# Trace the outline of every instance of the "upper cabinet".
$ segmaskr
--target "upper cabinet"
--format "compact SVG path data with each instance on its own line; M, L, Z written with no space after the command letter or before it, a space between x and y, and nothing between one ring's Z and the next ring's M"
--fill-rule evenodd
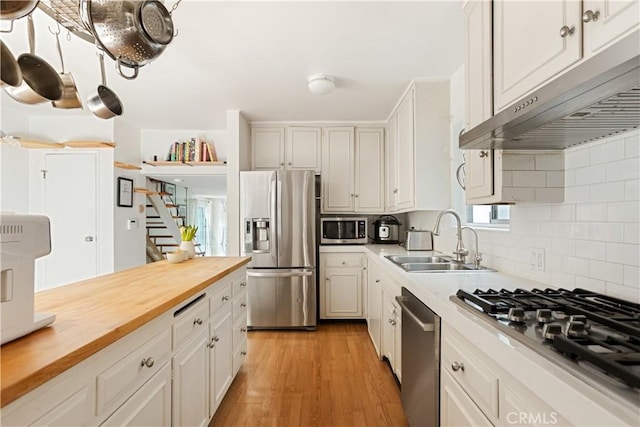
M323 198L322 209L323 213L353 212L368 213L379 213L384 211L384 159L384 132L382 128L325 127L322 148L322 186Z
M287 128L281 127L253 127L251 131L252 153L252 170L314 170L320 173L321 165L321 127L312 127L292 126Z
M640 10L640 2L637 0L584 0L582 18L584 34L584 56L587 57L598 52L601 49L609 45L614 41L638 28L639 24Z
M421 210L441 210L449 207L449 143L450 139L449 81L425 81L414 83L405 94L392 114L387 124L387 143L385 165L387 186L385 199L387 212Z

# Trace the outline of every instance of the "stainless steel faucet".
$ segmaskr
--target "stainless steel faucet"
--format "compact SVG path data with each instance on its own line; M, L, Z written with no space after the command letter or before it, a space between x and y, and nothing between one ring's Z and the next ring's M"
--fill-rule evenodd
M476 231L470 227L466 226L465 226L460 229L462 230L466 229L472 231L475 237L475 249L474 266L476 270L480 269L480 264L482 260L482 255L479 251L478 245L478 236Z
M465 263L466 257L470 252L464 248L462 240L461 224L461 220L459 214L455 210L451 209L447 209L440 212L437 217L432 233L434 235L439 236L439 228L441 217L446 214L451 214L456 218L457 230L457 241L456 250L452 253L456 255L456 261L460 262Z

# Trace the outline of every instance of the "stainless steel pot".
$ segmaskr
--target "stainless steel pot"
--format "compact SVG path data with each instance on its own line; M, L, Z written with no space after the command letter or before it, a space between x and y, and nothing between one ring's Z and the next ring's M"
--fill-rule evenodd
M121 76L127 79L136 79L139 67L146 65L158 57L172 40L174 29L170 14L161 2L154 0L131 0L125 1L103 0L80 0L79 7L79 14L84 25L94 34L95 38L106 53L117 62L117 69ZM123 72L122 66L133 69L133 74L128 75Z
M106 86L106 79L104 65L104 56L102 52L98 53L102 79L102 84L98 86L97 93L91 96L87 100L87 107L98 117L104 119L109 119L116 116L120 116L123 112L123 106L116 94Z
M13 29L13 23L15 20L31 14L31 13L37 6L40 0L2 0L0 3L0 19L5 20L11 20L10 28L7 30L2 30L2 32L11 32Z
M11 86L15 87L20 85L22 82L22 73L17 61L5 43L0 40L0 46L1 56L0 60L1 76L1 86Z
M60 74L60 78L63 84L63 92L60 100L52 101L52 105L56 108L66 109L83 108L75 82L71 73L65 73L64 61L59 37L60 31L59 25L56 34L55 32L57 49L60 57L62 71Z
M28 15L28 33L30 50L30 54L21 54L17 60L21 70L23 78L22 83L16 87L6 86L5 90L11 97L20 102L28 104L34 104L57 100L62 97L63 85L61 80L56 70L51 67L47 62L35 55L35 34L32 16Z

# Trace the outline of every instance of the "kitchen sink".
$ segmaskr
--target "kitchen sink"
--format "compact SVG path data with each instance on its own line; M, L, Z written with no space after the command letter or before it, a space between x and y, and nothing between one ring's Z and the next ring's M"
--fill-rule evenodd
M451 262L451 258L438 256L424 256L414 255L410 256L400 255L394 255L390 256L385 257L397 264L412 263L426 263L430 264L437 263L447 263Z
M493 272L494 270L484 267L475 268L474 264L466 264L456 261L449 257L433 256L404 256L399 255L395 256L385 256L392 262L407 272L414 273L454 272L461 273L466 272L470 273L479 272Z

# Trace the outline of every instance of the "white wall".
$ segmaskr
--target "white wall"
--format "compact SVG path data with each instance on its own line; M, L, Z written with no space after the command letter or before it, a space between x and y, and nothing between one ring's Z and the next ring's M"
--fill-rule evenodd
M0 211L20 213L28 213L28 196L29 191L28 168L28 151L19 147L10 145L5 143L0 143Z
M227 130L142 130L141 143L141 152L142 160L147 161L152 161L155 155L158 161L164 161L167 154L173 142L182 142L190 140L190 138L198 137L214 145L216 152L219 161L226 161L228 157L227 138Z
M115 118L113 124L113 139L116 143L116 146L114 150L114 156L116 160L124 163L137 164L141 163L141 130L120 118Z
M73 116L45 116L29 115L29 135L34 138L39 138L50 141L63 142L73 140L90 140L113 141L113 122L110 120L103 120L91 115Z

